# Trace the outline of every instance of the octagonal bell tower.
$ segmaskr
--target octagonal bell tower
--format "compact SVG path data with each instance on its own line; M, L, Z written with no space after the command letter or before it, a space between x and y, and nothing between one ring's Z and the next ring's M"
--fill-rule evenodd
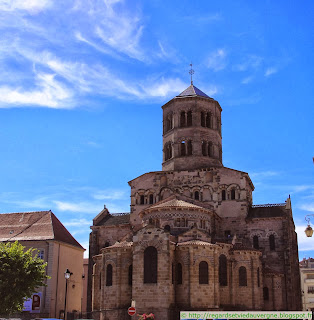
M221 113L222 109L217 101L211 98L196 87L195 88L192 81L190 86L180 94L162 106L163 112L163 158L162 171L177 170L191 170L207 168L215 166L222 166L222 147L221 124Z

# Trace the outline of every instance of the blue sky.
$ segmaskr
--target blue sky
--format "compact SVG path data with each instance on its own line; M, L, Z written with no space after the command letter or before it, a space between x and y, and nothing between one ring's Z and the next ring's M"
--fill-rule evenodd
M2 149L0 160L0 212L52 210L77 239L88 249L89 227L105 203L111 212L128 212L130 191L127 182L145 172L161 170L162 152L162 105L189 86L189 64L193 61L194 85L218 101L222 107L223 161L225 166L248 172L256 188L253 194L254 204L284 202L291 195L294 216L299 238L300 259L314 255L314 239L304 237L305 214L314 214L314 149L313 111L314 1L172 1L68 0L64 1L42 0L0 0L0 142Z

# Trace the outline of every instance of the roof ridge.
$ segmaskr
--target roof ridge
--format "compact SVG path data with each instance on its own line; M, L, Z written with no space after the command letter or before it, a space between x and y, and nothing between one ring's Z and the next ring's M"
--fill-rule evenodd
M6 212L0 213L1 214L18 214L33 213L31 214L36 213L47 213L52 211L50 210L43 210L41 211L33 211L17 212Z

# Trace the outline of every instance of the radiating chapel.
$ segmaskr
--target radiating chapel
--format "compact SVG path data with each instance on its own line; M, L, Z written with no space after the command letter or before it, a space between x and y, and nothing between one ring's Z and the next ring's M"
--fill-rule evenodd
M279 204L253 205L252 194L254 187L248 173L225 167L222 160L221 107L218 102L197 88L192 81L190 86L180 94L162 106L163 112L163 156L162 171L148 172L130 181L131 195L130 213L111 214L106 207L94 218L90 238L90 307L94 313L94 317L101 320L128 319L127 310L133 302L138 313L154 313L157 319L179 319L179 310L301 310L301 299L297 239L292 213L290 198Z

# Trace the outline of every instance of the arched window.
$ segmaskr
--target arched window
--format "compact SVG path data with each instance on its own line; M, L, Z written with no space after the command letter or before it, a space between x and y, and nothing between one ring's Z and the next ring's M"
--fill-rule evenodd
M109 264L107 265L106 276L106 286L112 286L112 279L113 273L113 269L111 264Z
M99 289L101 289L102 279L102 274L100 271L99 278Z
M132 265L130 265L128 271L128 283L131 287L132 285L132 277L133 269Z
M165 225L167 226L164 226L164 230L170 232L171 228L169 225Z
M106 242L105 245L105 247L109 247L110 243L108 242Z
M264 287L263 290L263 295L264 301L268 301L269 299L269 289L266 287Z
M256 234L253 238L253 246L255 249L259 249L259 239L257 235Z
M144 204L144 195L141 195L140 198L140 204Z
M187 144L187 153L188 155L192 155L192 143L190 139Z
M208 279L208 263L205 261L201 261L199 265L199 284L208 284L209 280Z
M212 157L212 143L210 142L209 141L207 151L207 155L210 157Z
M192 126L192 113L193 112L189 111L187 113L187 126Z
M181 156L185 156L186 154L186 146L185 141L182 141L181 144Z
M186 116L184 111L182 111L180 115L180 125L181 127L185 127L186 125Z
M153 194L150 194L149 197L149 204L153 204L153 200L154 200Z
M182 265L183 264L179 263L177 265L177 271L176 269L177 273L176 271L177 278L176 281L177 279L177 284L182 284Z
M257 268L257 282L259 288L260 286L260 270L261 269Z
M200 192L196 191L194 193L194 198L197 200L199 200L200 196L199 198L199 193Z
M206 148L207 144L206 141L202 141L202 155L204 156L208 155L206 153Z
M275 246L275 237L273 234L269 236L269 242L270 250L272 250L272 251L276 249Z
M226 200L226 191L224 190L222 190L222 200Z
M172 145L170 144L168 144L168 149L169 159L172 158Z
M144 283L157 283L157 249L152 246L148 246L144 251Z
M227 286L227 259L225 255L220 255L219 260L219 282L221 286Z
M203 112L201 112L201 126L203 127L207 126L205 124L205 113Z
M235 200L235 189L232 189L231 192L231 200Z
M243 266L242 265L239 269L239 286L247 286L247 271L245 267Z
M211 114L209 113L207 113L206 118L206 126L207 128L211 128Z

